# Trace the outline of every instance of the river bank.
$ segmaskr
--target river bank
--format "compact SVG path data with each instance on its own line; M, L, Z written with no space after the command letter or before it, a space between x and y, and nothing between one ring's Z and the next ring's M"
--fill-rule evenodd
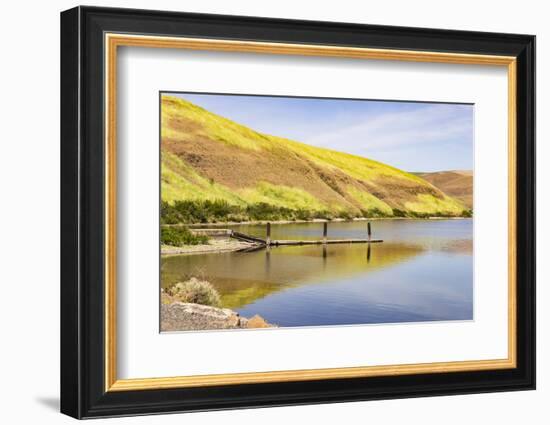
M276 224L294 224L317 223L322 223L326 222L331 223L361 222L376 221L403 220L416 220L420 221L425 220L464 220L471 219L471 217L448 217L434 216L432 217L419 218L411 217L386 217L364 218L363 217L350 219L337 218L330 220L323 219L301 220L267 220L245 221L238 222L234 221L222 222L196 223L162 224L165 227L169 227L186 226L191 229L198 229L208 227L222 228L226 226L253 225L266 225L267 223Z
M186 255L212 253L231 252L257 248L256 247L259 245L234 239L232 239L228 238L210 238L207 244L187 245L179 247L164 245L161 246L161 255L175 255L188 254Z
M161 245L161 253L163 256L170 255L184 255L217 253L241 251L253 250L261 246L261 244L233 238L231 236L233 232L229 227L244 226L264 226L268 224L277 225L290 225L319 223L317 224L327 223L340 224L345 223L368 222L382 222L395 221L400 222L408 220L418 222L453 220L467 220L470 218L458 217L440 217L418 218L396 217L379 218L369 219L365 218L324 220L322 219L287 221L289 220L267 221L234 222L181 224L163 225L169 227L186 226L194 235L203 235L209 238L207 243L179 246Z

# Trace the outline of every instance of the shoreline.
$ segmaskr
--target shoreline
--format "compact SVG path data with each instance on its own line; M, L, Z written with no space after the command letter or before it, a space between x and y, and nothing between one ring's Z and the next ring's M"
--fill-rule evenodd
M161 245L161 256L192 255L215 253L225 253L250 250L252 251L261 247L261 244L230 238L228 231L227 235L218 235L211 237L206 244L188 245L178 247L166 245ZM358 221L362 222L378 220L458 220L473 219L470 217L441 217L419 218L397 217L389 218L385 217L372 219L360 218L349 220L340 219L330 220L317 219L311 220L290 221L286 220L268 221L232 222L191 224L172 224L163 226L172 227L185 226L192 230L199 230L209 228L217 232L221 232L224 227L243 225L266 225L267 223L276 224L300 224L313 223L336 222L354 222Z
M473 217L446 217L435 216L424 218L404 217L391 217L361 218L346 219L338 218L330 220L324 219L300 220L261 220L237 222L217 222L193 223L161 224L161 227L172 227L185 226L191 229L198 229L208 227L217 227L245 225L266 225L267 223L276 224L295 224L318 223L322 223L326 222L331 223L356 222L391 220L413 220L417 221L422 220L462 220L473 219Z
M193 303L188 303L176 301L161 303L161 332L175 332L234 329L251 329L276 328L277 325L269 323L262 317L258 315L253 316L249 318L242 316L237 312L231 309L210 306Z
M175 247L166 245L161 246L161 256L176 255L188 255L212 253L234 252L243 250L252 249L259 247L259 244L255 244L228 238L211 238L207 244L187 245L179 247Z

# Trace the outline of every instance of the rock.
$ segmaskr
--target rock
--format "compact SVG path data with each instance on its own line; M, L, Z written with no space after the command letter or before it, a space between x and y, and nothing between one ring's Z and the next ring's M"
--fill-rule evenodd
M249 328L253 328L255 329L260 328L264 328L273 327L273 325L271 325L264 320L261 316L257 315L256 315L251 318L247 320L246 327Z
M191 303L174 302L174 303L161 305L161 331L168 331L197 330L222 329L229 329L239 327L239 318L238 314L229 309L224 309Z
M231 329L246 328L265 328L274 326L267 323L264 319L257 315L249 319L244 318L239 316L239 314L229 309L214 307L191 303L175 302L168 304L163 303L169 299L163 297L164 293L160 295L162 300L161 307L161 331L180 331L203 330Z

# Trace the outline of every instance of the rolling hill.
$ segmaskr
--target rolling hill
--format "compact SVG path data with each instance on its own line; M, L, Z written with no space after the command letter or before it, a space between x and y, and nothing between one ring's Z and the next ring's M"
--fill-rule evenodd
M363 157L316 147L283 138L260 133L174 96L163 95L161 101L161 199L170 205L179 200L222 200L232 205L244 206L261 203L291 209L317 211L348 212L353 215L367 215L373 212L389 216L403 213L459 215L468 208L463 202L449 195L421 177Z
M417 175L421 177L450 196L461 201L466 206L471 210L473 206L473 172L468 170L456 170L454 171L445 171L426 173L417 173Z

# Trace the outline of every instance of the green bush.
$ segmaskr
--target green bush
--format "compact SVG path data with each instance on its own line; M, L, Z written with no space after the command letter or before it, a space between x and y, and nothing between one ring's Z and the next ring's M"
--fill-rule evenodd
M367 218L376 218L391 217L391 215L389 215L383 211L378 208L374 207L376 208L367 209L369 210L361 209L360 212L361 212L360 217Z
M337 211L322 210L294 209L278 206L262 202L250 204L245 206L233 205L223 200L186 200L177 201L172 205L162 201L161 208L161 224L233 222L253 221L302 220L322 219L329 220L336 218L349 219L359 217L369 218L394 217L426 218L431 217L451 217L456 215L448 212L422 213L424 212L407 211L396 208L389 214L377 208L365 209L358 211L343 210ZM465 210L461 212L461 217L472 217L472 210ZM166 235L171 238L174 235Z
M264 202L259 203L251 204L246 207L245 212L251 220L292 220L298 218L296 217L301 213L297 210L293 210L285 207L280 207L269 204Z
M393 208L392 213L393 211L393 216L398 217L406 217L406 212L402 210L395 208Z
M423 219L431 217L439 217L443 216L442 213L438 212L434 213L427 213L412 211L411 210L408 214L409 217L415 218L419 218Z
M161 227L161 244L164 245L176 246L204 244L208 242L208 238L203 235L196 235L191 232L187 227L181 226L172 226L170 227Z
M188 303L193 303L210 306L219 307L221 304L220 296L217 290L207 281L203 281L193 277L189 280L184 282L180 282L167 289L166 293L171 296L177 301Z
M312 212L308 210L302 209L300 209L296 211L296 219L301 220L311 220L313 217Z
M354 218L354 214L351 212L346 210L342 210L338 212L338 218L349 220L353 218Z
M312 212L312 218L316 219L320 219L331 220L335 217L333 215L330 211L326 210L321 210L323 211L316 211Z
M223 200L217 200L213 201L209 200L184 200L182 201L176 201L173 206L164 201L161 206L161 222L164 224L187 223L203 223L221 221L226 221L229 216L233 214L237 214L241 212L241 208L230 204Z
M185 221L184 217L179 214L177 210L172 206L166 202L163 201L161 204L160 214L161 220L160 218L161 224L175 224L180 223Z

